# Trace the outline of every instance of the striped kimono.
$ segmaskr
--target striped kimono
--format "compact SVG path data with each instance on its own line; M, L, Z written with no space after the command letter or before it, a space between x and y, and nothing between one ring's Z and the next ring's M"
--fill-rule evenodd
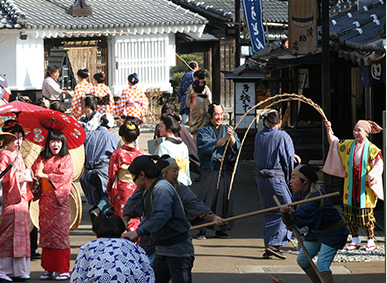
M289 183L291 173L294 167L294 148L292 140L286 132L278 130L275 128L265 128L256 134L255 143L254 158L256 162L257 177L256 179L259 195L262 203L263 209L276 206L273 195L277 196L281 204L291 203L291 194L287 184ZM269 245L274 246L286 246L291 237L291 232L287 230L285 224L282 222L280 210L269 212L264 214L263 219L263 235L265 247Z

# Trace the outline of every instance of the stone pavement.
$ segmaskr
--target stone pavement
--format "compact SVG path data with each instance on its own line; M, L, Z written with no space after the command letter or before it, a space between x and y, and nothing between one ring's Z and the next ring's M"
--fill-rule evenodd
M286 260L263 258L264 246L261 227L262 215L258 215L236 221L235 227L230 233L232 239L218 239L213 237L213 231L207 229L207 240L195 240L196 231L190 231L195 248L195 259L193 271L193 282L272 282L267 278L271 274L277 274L287 282L310 282L306 276L298 266L296 260L296 254L289 252L294 249L290 242L285 249ZM243 161L235 181L233 190L234 210L235 215L241 214L261 209L260 203L252 172L255 164L250 161ZM375 283L386 282L385 271L385 261L378 262L365 262L333 263L332 266L335 282L370 282ZM89 206L84 202L83 207L83 218L81 224L77 230L70 233L71 253L71 268L73 267L79 248L83 244L96 238L91 230L91 225L88 213ZM153 127L143 127L139 142L140 146L147 151L147 141L153 137ZM31 264L31 282L40 282L39 277L43 272L39 260L33 260ZM197 184L193 183L192 188L194 192ZM377 240L384 241L384 237Z

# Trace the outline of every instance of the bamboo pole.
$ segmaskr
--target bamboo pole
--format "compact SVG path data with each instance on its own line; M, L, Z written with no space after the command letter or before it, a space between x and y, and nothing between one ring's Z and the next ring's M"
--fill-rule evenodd
M314 271L319 279L321 283L325 283L325 282L322 276L318 270L312 259L304 245L299 231L298 231L297 227L294 227L292 230L293 234L297 239L303 251ZM274 200L278 206L281 206L281 204L278 199L276 195L272 195Z
M247 213L223 219L223 222L227 222L242 219L248 217L253 216L264 213L269 212L280 209L282 207L280 206L275 206L277 207L273 207ZM332 193L316 197L303 200L287 204L290 206L294 206L310 202L316 200L318 200L339 195L339 192L336 192ZM189 231L203 228L215 225L216 224L213 220L213 222L211 222L195 226L192 226L189 230Z

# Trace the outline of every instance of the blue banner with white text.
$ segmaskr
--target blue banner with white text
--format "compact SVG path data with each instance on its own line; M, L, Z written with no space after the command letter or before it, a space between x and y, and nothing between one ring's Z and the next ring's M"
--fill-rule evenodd
M242 0L244 14L247 26L248 26L253 52L257 52L265 47L265 38L263 26L262 5L261 0Z

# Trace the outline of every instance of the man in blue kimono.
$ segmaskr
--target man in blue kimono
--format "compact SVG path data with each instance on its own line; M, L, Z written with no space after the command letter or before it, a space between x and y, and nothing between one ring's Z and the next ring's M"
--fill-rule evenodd
M291 137L284 131L279 130L281 123L280 114L275 110L270 110L264 114L263 121L264 129L256 134L254 149L254 158L256 162L256 166L257 176L256 180L259 196L262 203L262 208L264 209L276 206L272 195L276 195L281 204L286 204L291 202L291 194L288 185L291 173L294 167L294 160L295 156L293 143ZM286 246L291 237L291 232L287 230L281 218L281 212L277 211L268 212L264 214L262 223L263 227L263 235L265 246L264 258L268 258L275 256L282 259L286 258L279 249L280 246Z
M186 100L186 92L190 85L193 83L194 79L194 74L198 69L199 71L199 66L197 62L193 61L189 61L188 64L190 68L190 71L186 72L183 76L181 81L179 90L178 95L178 103L180 103L180 113L182 117L182 119L179 123L184 126L187 121L189 114L189 108L187 107Z
M201 165L201 169L200 180L198 186L198 198L206 204L214 213L222 218L233 217L232 197L228 198L229 188L236 157L241 145L237 135L233 130L233 128L222 125L223 119L223 106L214 103L209 106L208 111L210 118L210 122L199 130L197 136L197 140L198 154ZM232 229L232 223L228 223L226 226L215 226L215 237L227 239L231 237L224 231ZM226 152L219 183L219 188L217 189L218 178L222 158L228 140L231 140ZM206 239L206 234L205 230L201 230L197 237L199 239Z

